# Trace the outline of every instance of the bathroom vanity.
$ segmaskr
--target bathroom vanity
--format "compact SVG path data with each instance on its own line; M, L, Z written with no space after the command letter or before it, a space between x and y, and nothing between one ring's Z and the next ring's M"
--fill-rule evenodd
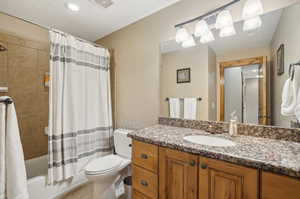
M128 134L133 140L133 199L235 199L300 199L300 156L298 155L300 151L300 143L296 142L241 135L234 137L222 133L212 134L202 130L169 126L165 125L158 125L147 128ZM234 142L235 146L220 147L222 146L211 146L189 142L184 140L184 136L197 135L218 138Z

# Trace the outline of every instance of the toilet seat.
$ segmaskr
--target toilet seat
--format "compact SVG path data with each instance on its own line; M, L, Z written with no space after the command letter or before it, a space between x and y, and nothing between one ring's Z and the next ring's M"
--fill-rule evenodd
M111 171L118 167L122 164L122 158L116 155L109 155L101 157L100 157L93 160L87 165L85 169L85 173L88 175L99 175L110 172Z

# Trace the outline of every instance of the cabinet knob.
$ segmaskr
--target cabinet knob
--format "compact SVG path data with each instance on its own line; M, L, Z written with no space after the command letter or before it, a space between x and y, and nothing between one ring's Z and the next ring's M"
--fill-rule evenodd
M190 166L195 166L196 165L196 161L195 160L191 160L190 162Z
M144 159L148 159L148 155L146 154L141 154L141 158Z
M140 184L146 187L148 186L148 182L144 180L142 180L141 179Z
M201 163L200 166L202 169L206 169L207 167L208 166L204 163Z

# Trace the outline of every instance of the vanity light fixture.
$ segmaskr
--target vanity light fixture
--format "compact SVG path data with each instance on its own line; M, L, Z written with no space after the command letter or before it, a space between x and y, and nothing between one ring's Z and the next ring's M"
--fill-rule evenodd
M261 27L262 23L262 21L260 17L261 14L263 14L263 6L261 1L259 0L247 0L243 8L242 17L244 21L243 27L243 31L249 32L258 28Z
M67 3L66 1L65 6L68 10L75 12L78 12L80 9L78 5L74 3L68 2Z
M222 28L220 31L219 36L222 37L227 37L235 35L236 33L235 29L233 25L229 26L227 26Z
M228 35L228 31L229 32L231 36L235 30L233 32L232 29L233 23L231 14L228 10L224 10L228 7L240 1L241 0L232 0L232 1L226 4L207 13L190 20L184 22L179 24L175 25L175 28L177 28L176 36L175 39L177 43L182 43L182 47L183 46L186 47L193 46L195 42L194 37L190 38L190 34L188 32L184 27L184 25L198 21L195 28L194 36L196 37L200 37L200 42L203 43L211 42L211 41L215 40L213 33L211 32L206 20L207 19L213 16L216 16L217 13L221 14L219 17L217 26L220 28L227 26L232 26L222 31L222 35ZM186 41L184 44L182 42ZM229 31L228 29L230 29L230 33Z
M233 23L234 25L231 13L227 10L223 10L218 14L215 26L216 29L220 29L219 37L228 37L236 34L236 32Z
M190 36L187 30L183 27L179 27L177 30L176 35L176 42L179 43L183 42L189 39Z
M196 37L200 37L200 43L207 43L212 41L215 39L213 34L210 29L207 23L208 18L218 15L215 24L214 24L216 29L220 30L219 35L221 37L226 37L231 36L236 34L236 32L232 16L229 10L227 10L228 7L240 1L241 0L233 0L226 4L207 13L187 21L183 22L174 26L177 28L176 37L176 43L182 43L182 47L183 46L187 47L194 46L195 40L194 42L194 37L190 36L188 32L184 27L184 25L192 23L197 21L195 28L194 36ZM250 31L258 28L262 25L262 21L259 15L263 14L263 6L261 0L246 0L242 12L242 17L244 21L243 28L244 31Z
M245 20L243 26L243 31L248 32L256 29L262 26L262 21L260 17L261 16L259 16L249 19Z
M199 23L198 21L195 27L195 31L194 34L196 37L200 37L206 35L209 31L210 33L210 30L207 23L203 18L201 21L200 19Z
M191 34L188 39L182 42L182 46L183 48L187 48L192 47L196 45L194 38Z
M212 32L210 30L208 33L204 35L200 38L200 42L204 44L207 43L214 41L215 39Z
M229 26L233 26L233 21L231 13L227 10L225 10L221 11L218 15L216 20L215 27L217 29L222 29Z
M244 5L242 13L242 18L245 20L256 17L262 14L263 14L263 6L261 0L247 0Z

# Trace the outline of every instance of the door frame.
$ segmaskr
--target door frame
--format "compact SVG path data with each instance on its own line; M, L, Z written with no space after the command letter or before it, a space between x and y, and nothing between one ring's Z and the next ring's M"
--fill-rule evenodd
M224 71L226 68L239 67L244 67L248 65L257 64L261 64L261 69L263 70L259 73L264 77L261 80L259 88L261 92L260 92L262 96L259 97L259 108L260 106L259 115L259 124L261 124L265 125L269 123L269 115L268 111L269 111L267 103L268 102L268 98L267 71L267 57L265 56L259 56L261 57L257 57L228 61L220 62L219 67L219 73L220 77L219 84L220 108L220 120L224 122L225 116L225 93L224 82L225 84L224 75Z

